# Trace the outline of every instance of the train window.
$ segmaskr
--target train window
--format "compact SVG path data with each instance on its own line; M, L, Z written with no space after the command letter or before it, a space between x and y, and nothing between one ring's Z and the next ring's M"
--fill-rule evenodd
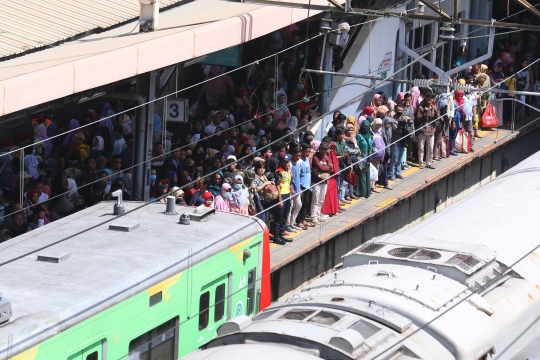
M246 315L251 315L254 313L255 293L255 284L256 272L256 268L249 270L248 277L248 287L247 302L248 306Z
M279 310L274 310L272 311L265 311L259 314L253 318L253 321L258 321L263 320L271 316Z
M214 322L217 322L223 318L225 309L225 284L220 284L222 285L217 286L215 290L215 297L214 318Z
M280 319L297 320L303 320L314 313L317 310L299 309L294 309L289 311L280 317Z
M151 296L150 297L150 307L151 307L161 302L162 300L162 291L159 291L159 292Z
M172 360L176 359L176 349L175 345L176 335L176 325L179 317L176 317L143 334L129 342L129 351L130 359L147 360Z
M97 351L92 352L91 354L87 355L85 360L99 360L99 355Z
M199 330L203 330L204 329L208 326L209 318L210 293L211 292L207 291L200 296L199 307Z
M370 337L379 331L380 331L380 328L368 322L361 320L353 326L350 328L358 332L366 339Z
M331 326L332 325L341 319L341 318L345 315L336 313L325 311L321 311L308 320L308 322L312 322L320 324L325 325Z

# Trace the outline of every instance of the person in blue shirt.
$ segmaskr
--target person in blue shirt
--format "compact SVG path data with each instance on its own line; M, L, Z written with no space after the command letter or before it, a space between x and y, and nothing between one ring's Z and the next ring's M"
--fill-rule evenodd
M296 220L300 211L302 207L301 181L301 174L302 170L301 161L302 150L299 146L290 150L290 153L292 157L291 162L291 178L292 176L291 186L294 190L294 194L291 198L291 210L287 218L287 231L291 232L291 231L295 232L301 230L305 230L306 227L298 226Z
M302 151L301 152L300 160L298 161L300 165L300 178L301 200L302 205L299 213L297 219L297 227L305 229L308 227L314 227L315 225L307 221L306 219L310 212L311 206L312 193L310 189L311 185L311 171L309 157L311 153L311 148L310 144L306 143L302 143L301 146Z

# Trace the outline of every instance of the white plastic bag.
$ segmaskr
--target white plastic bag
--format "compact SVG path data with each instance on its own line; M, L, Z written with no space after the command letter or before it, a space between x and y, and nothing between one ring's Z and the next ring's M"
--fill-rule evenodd
M378 179L378 171L375 166L371 163L370 166L370 180L373 181L377 181Z

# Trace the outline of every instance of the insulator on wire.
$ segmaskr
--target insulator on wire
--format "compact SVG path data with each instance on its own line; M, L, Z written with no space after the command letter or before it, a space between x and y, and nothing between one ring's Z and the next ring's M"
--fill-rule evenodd
M453 85L454 90L456 91L460 90L466 92L471 92L472 87L471 84L463 84L457 83Z
M430 87L430 80L428 79L414 79L413 82L414 86L421 88L426 88Z

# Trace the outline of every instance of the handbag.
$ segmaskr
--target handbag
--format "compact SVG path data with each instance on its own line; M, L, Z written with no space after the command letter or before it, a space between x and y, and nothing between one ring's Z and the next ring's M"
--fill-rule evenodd
M492 102L488 102L484 112L482 116L481 121L480 123L483 128L494 128L498 127L498 120L494 109L491 103Z
M328 173L317 173L318 178L321 180L325 180L331 175Z
M367 158L357 154L353 154L355 155L352 155L353 165L353 170L356 174L363 173L369 170L369 163Z
M378 171L376 167L371 163L370 164L370 180L373 181L377 181L378 179Z

